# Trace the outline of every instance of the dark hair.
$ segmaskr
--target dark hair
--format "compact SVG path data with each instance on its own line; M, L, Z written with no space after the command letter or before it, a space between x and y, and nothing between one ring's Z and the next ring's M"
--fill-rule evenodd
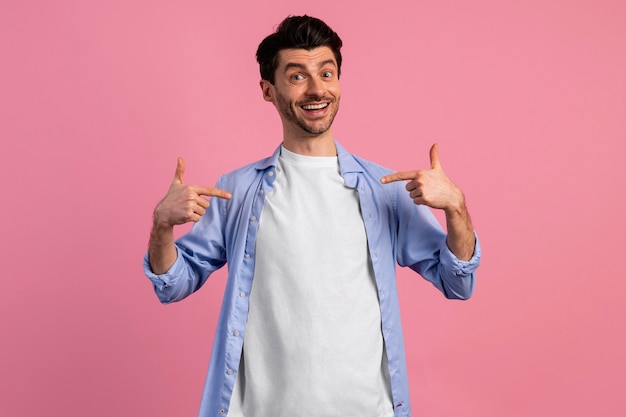
M267 80L273 85L275 81L275 73L278 63L278 54L280 50L287 49L305 49L309 51L318 47L326 46L331 49L337 62L338 70L338 77L340 76L342 59L340 50L342 46L342 42L338 35L325 23L321 20L316 18L304 15L305 16L290 16L283 20L278 27L275 32L265 38L260 44L256 53L256 59L260 66L260 74L262 79Z

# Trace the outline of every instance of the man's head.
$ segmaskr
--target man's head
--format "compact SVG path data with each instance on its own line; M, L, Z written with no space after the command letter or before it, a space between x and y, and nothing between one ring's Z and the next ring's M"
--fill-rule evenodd
M331 49L337 63L339 77L341 68L342 58L340 50L342 46L342 42L338 35L325 23L319 19L305 15L303 16L291 16L282 21L275 32L265 38L260 44L257 50L256 57L260 67L260 74L262 79L268 81L273 85L275 82L275 72L278 65L278 58L280 50L289 49L304 49L309 51L319 47L325 46Z
M261 70L260 86L265 100L273 103L282 119L284 142L288 143L297 138L319 138L332 139L331 127L339 106L341 93L339 83L340 53L341 39L321 20L306 16L286 18L279 26L276 32L265 38L258 48L257 55Z

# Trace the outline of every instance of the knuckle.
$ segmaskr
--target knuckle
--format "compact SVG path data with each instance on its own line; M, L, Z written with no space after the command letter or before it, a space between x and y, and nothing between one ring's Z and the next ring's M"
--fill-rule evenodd
M192 207L188 206L187 206L184 211L184 217L188 219L192 219L194 217L195 213Z

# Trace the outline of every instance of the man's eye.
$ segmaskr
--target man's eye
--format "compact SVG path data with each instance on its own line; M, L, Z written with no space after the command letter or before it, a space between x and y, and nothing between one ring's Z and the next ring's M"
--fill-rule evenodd
M331 78L333 74L331 71L326 71L324 72L323 72L322 76L325 78Z
M294 81L299 81L304 79L303 75L301 74L295 74L290 78Z

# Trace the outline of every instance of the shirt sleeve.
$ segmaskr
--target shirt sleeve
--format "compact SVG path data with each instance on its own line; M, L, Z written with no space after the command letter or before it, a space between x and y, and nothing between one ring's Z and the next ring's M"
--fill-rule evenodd
M473 255L471 259L466 261L458 259L450 250L444 240L440 253L440 258L439 279L441 279L441 290L447 298L466 299L472 295L474 289L476 276L475 272L479 265L482 252L479 239L474 230L475 242L475 246Z
M174 263L166 273L162 274L156 274L152 272L150 265L149 259L149 255L147 252L144 257L143 264L144 273L153 284L156 291L163 291L167 287L171 287L173 282L175 282L175 278L180 272L182 268L180 252L179 253L177 249L177 258Z

